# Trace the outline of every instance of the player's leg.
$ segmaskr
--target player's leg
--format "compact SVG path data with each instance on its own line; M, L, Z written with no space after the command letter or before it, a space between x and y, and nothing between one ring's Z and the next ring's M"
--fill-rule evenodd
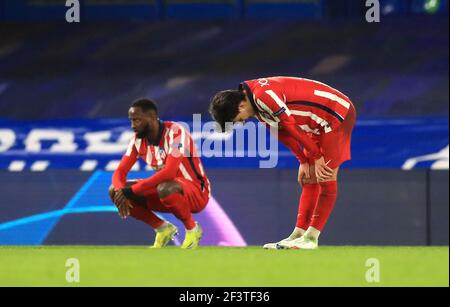
M186 229L186 235L183 243L181 247L184 248L193 248L197 247L202 236L203 232L201 227L193 218L193 212L198 212L206 205L207 201L200 197L201 191L196 187L194 183L177 178L176 180L159 184L157 190L160 200L164 207L177 217L181 221L182 221Z
M326 224L333 210L337 197L337 175L340 167L333 169L333 176L323 181L319 181L320 191L318 198L317 203L313 210L309 225L306 231L300 240L291 245L291 248L306 249L314 249L318 248L318 239Z
M147 199L143 197L136 196L134 199L130 200L133 205L133 208L130 208L130 215L136 219L140 220L151 226L154 229L159 227L164 221L159 218L152 212L146 209L146 205ZM113 184L109 188L109 195L112 201L113 201L115 193ZM137 180L126 181L125 187L129 187L135 184Z
M327 180L319 182L320 187L320 191L319 198L317 204L314 209L309 227L306 235L311 237L317 239L321 232L324 228L330 216L337 198L338 184L337 178L339 170L339 166L333 170L333 176Z
M175 237L178 233L178 228L170 222L163 220L159 218L161 222L158 227L154 227L155 234L155 239L152 248L161 248L167 245L171 241L173 241ZM155 191L151 193L146 195L146 211L150 212L156 216L155 212L171 212L165 208L160 199L155 188Z
M334 207L337 196L337 175L340 167L338 167L333 170L333 175L325 181L319 181L318 184L315 176L303 182L303 184L308 183L316 184L318 188L314 195L315 199L315 203L309 203L310 207L308 208L308 212L304 212L304 215L308 218L300 221L306 224L301 224L306 230L300 238L288 241L282 242L277 247L281 249L285 248L302 249L316 249L318 246L318 239L328 220ZM300 206L299 211L307 210Z
M356 112L353 106L351 106L347 115L341 126L334 132L326 134L321 137L319 145L324 155L325 160L329 162L329 166L333 169L333 175L325 180L319 182L320 188L320 192L317 203L314 209L309 227L303 236L293 247L301 249L316 249L318 246L318 239L326 224L333 210L337 198L338 184L338 174L340 165L351 158L351 137L356 118Z
M309 226L314 209L316 206L320 192L320 186L317 179L315 175L315 170L314 165L310 165L310 177L308 178L303 177L299 183L302 187L302 190L299 201L298 212L296 224L296 230L303 235Z
M317 202L320 190L320 187L315 176L315 172L314 165L311 165L309 169L310 176L309 178L303 177L298 179L299 183L302 187L302 191L299 199L298 210L296 225L294 229L290 235L286 238L278 242L274 243L268 243L263 246L263 248L268 249L281 249L285 248L284 246L287 242L295 240L301 238L309 226L312 215Z
M157 248L161 248L168 244L169 241L173 239L178 232L178 229L172 224L159 218L152 210L148 208L148 203L152 204L159 203L159 197L156 195L151 193L144 197L137 197L131 201L133 208L130 208L130 216L145 223L151 227L156 233L155 239L154 243L152 247ZM114 200L114 187L111 185L109 189L109 194L111 199ZM126 184L127 187L131 186L138 181L128 181Z
M280 249L291 248L294 244L298 243L307 230L310 224L313 213L319 198L320 192L320 186L317 179L315 175L315 170L314 165L310 165L309 169L310 173L309 178L303 177L301 179L299 175L299 183L302 187L302 190L299 201L297 218L296 225L293 231L289 237L275 244L275 248ZM265 248L272 248L272 246L265 245Z
M170 181L162 183L157 186L157 191L159 198L161 202L167 210L176 216L184 225L187 230L191 230L196 226L190 209L187 203L183 194L183 188L178 182L174 181Z

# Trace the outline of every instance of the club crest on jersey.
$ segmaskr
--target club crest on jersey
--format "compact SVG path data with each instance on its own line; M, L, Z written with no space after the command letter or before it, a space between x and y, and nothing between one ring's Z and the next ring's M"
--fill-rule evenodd
M264 78L260 79L259 78L258 83L259 83L261 87L268 86L270 86L269 81L268 79Z
M164 149L159 149L159 156L162 157L160 158L164 160L166 157L166 153Z

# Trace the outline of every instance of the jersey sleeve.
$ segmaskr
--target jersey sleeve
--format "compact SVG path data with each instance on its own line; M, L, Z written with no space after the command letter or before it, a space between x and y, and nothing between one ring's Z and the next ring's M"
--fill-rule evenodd
M267 128L276 136L278 140L282 142L296 157L300 163L306 163L309 161L308 160L304 154L300 145L295 139L288 134L283 131L284 130L277 129L275 134L273 129L272 131L271 126L266 123L264 123L266 127Z
M178 172L179 166L186 154L187 138L185 130L179 125L173 124L169 132L168 138L166 141L166 146L168 149L168 154L163 168L150 177L139 181L130 188L134 194L143 195L145 192L155 188L161 183L175 179Z
M133 137L129 144L126 152L122 158L119 165L115 171L112 177L112 183L115 189L119 189L123 188L126 183L127 175L130 170L136 162L138 157L138 153L135 144L135 137Z
M283 130L279 130L278 133L278 139L287 147L291 150L291 151L301 163L308 163L308 160L304 154L302 150L298 141L293 137L288 134Z
M286 104L286 98L281 92L275 88L261 88L256 94L257 97L256 102L260 107L271 115L277 120L281 135L280 140L284 143L282 139L289 143L288 147L292 150L291 148L293 144L290 143L294 142L289 138L292 138L304 147L308 152L308 158L316 160L320 158L322 155L318 146L308 135L299 128L289 109ZM301 156L296 154L297 157L303 159ZM298 151L296 150L294 154Z

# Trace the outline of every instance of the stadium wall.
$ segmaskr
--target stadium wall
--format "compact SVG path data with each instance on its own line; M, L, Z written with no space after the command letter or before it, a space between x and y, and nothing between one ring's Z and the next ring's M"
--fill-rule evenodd
M140 245L151 244L154 234L145 224L131 219L123 221L117 216L115 209L109 202L106 190L110 183L111 173L102 171L86 172L75 170L49 170L42 172L25 171L21 172L0 171L0 181L4 187L0 204L0 245L62 245L71 244ZM448 245L448 232L449 175L448 171L417 169L409 171L382 169L345 169L341 172L338 202L320 242L327 245ZM209 203L208 210L196 216L205 228L204 245L254 245L277 240L289 234L295 222L300 189L296 183L297 170L293 169L223 169L218 168L208 170L213 190L214 203ZM170 216L163 216L177 224L182 229L181 224ZM136 172L133 176L138 177L145 176L144 172Z

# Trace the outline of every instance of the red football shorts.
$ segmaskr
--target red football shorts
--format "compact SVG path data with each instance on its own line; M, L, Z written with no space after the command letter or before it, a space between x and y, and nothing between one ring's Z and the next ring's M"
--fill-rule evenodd
M178 177L174 179L182 186L183 190L183 194L186 201L188 203L192 213L197 213L203 210L206 206L209 200L209 194L206 189L202 191L200 185L182 177Z
M189 206L191 213L197 213L203 210L206 206L209 200L209 194L207 190L202 191L199 184L186 179L182 177L178 177L173 180L180 184L183 190L183 196L185 200L185 204ZM170 212L170 209L166 208L160 200L158 193L155 190L145 195L145 200L147 209L158 212ZM141 206L145 205L141 202L137 203L133 202L133 203Z
M351 105L345 119L337 129L325 134L318 136L311 136L319 147L326 163L328 162L328 166L334 169L338 167L346 161L351 159L351 140L353 128L356 120L356 111L353 105ZM306 150L304 155L307 155Z

